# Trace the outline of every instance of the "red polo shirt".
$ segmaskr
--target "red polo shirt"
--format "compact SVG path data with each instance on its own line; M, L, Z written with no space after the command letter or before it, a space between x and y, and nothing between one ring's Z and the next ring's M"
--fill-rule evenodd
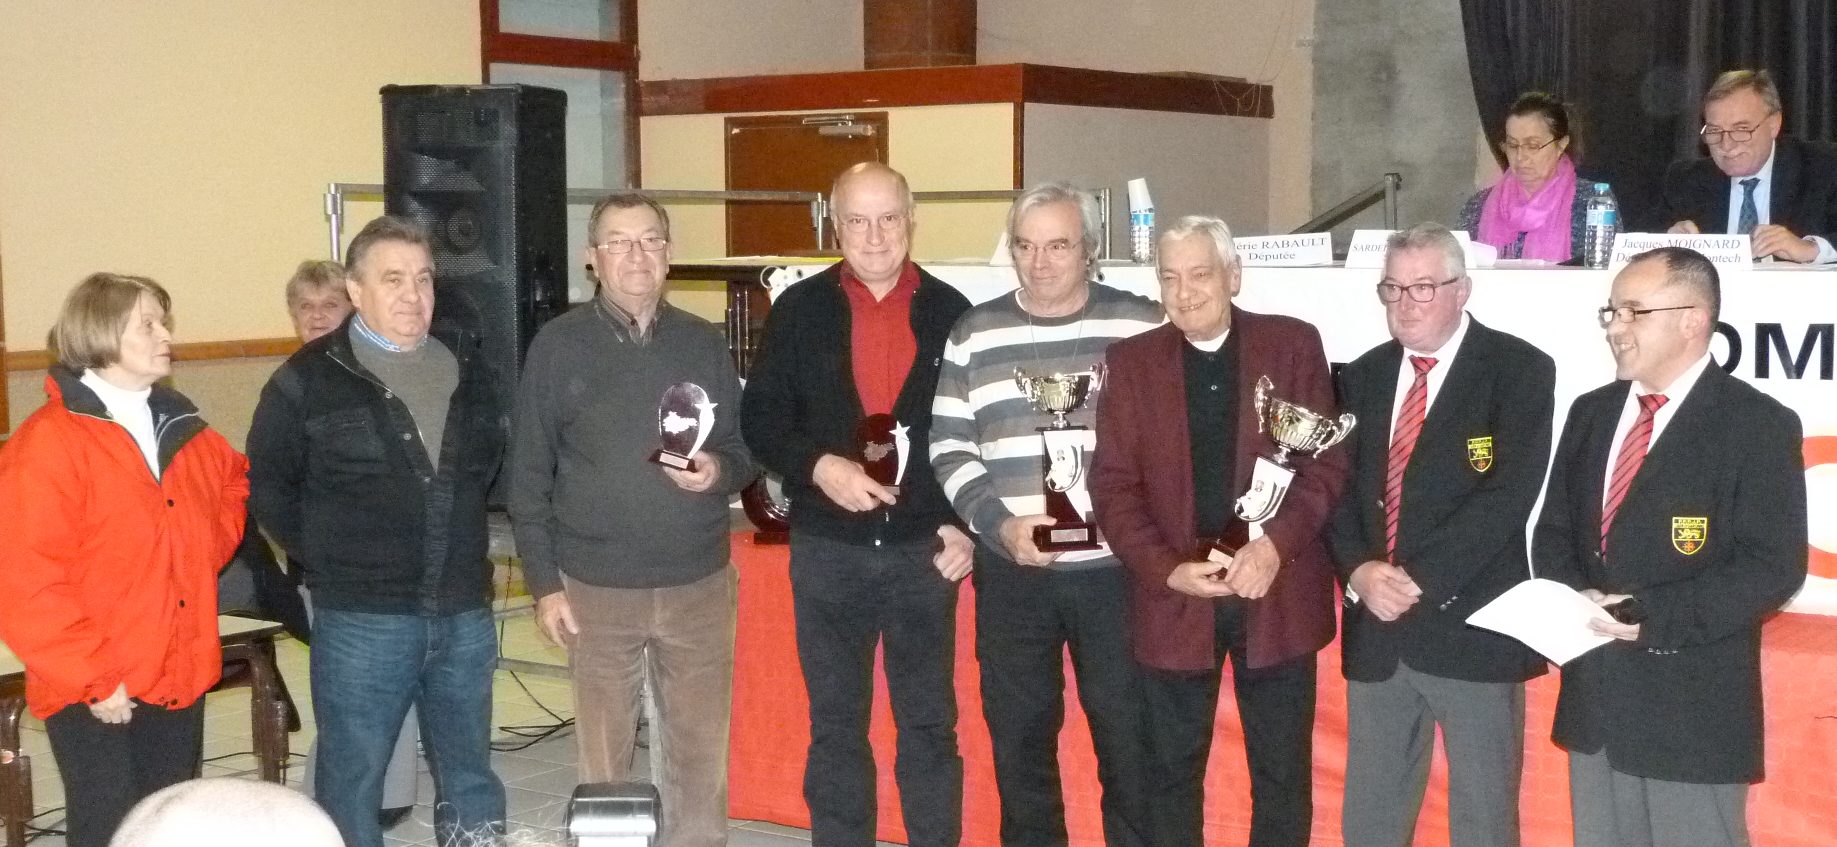
M865 415L891 414L916 354L916 341L911 328L910 307L919 284L918 268L908 260L895 286L878 301L865 284L858 280L845 262L841 271L841 284L851 309L851 352L853 376Z

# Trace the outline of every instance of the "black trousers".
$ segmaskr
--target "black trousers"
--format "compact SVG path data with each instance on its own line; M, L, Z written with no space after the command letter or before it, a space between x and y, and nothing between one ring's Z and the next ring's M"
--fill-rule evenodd
M876 644L882 645L887 686L897 734L895 773L910 844L914 847L953 847L961 837L963 767L956 740L957 713L954 684L955 622L958 584L943 578L932 563L935 547L931 541L879 547L858 546L794 531L791 538L791 570L798 651L810 706L811 736L804 782L805 799L810 810L812 843L818 847L870 847L876 842L876 769L868 739Z
M977 642L984 716L991 735L1001 810L1001 834L1003 845L1065 845L1068 841L1058 761L1058 740L1064 717L1063 659L1068 648L1097 758L1105 841L1112 847L1150 844L1147 788L1148 746L1138 674L1127 636L1125 577L1121 566L1066 572L1023 566L980 544L975 567Z
M93 716L86 704L73 704L48 717L44 722L65 793L67 844L71 847L107 847L120 823L136 803L163 788L194 778L200 770L204 705L202 698L190 706L176 711L140 702L127 724L105 724Z
M1249 768L1253 809L1249 847L1306 847L1310 836L1312 808L1312 736L1316 699L1316 658L1311 654L1277 665L1253 670L1246 667L1247 640L1244 601L1237 597L1218 601L1215 615L1218 662L1229 656ZM1148 669L1143 672L1154 758L1152 788L1156 847L1197 847L1203 843L1203 786L1223 670L1185 673Z

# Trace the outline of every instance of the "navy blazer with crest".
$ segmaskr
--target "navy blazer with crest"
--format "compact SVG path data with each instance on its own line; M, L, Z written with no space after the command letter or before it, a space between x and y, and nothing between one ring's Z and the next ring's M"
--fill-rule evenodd
M1600 525L1609 454L1630 386L1622 380L1584 394L1573 403L1558 448L1533 541L1536 574L1577 588L1631 594L1647 612L1637 641L1614 641L1566 664L1552 738L1563 748L1584 753L1605 751L1612 769L1635 776L1701 784L1752 783L1763 778L1761 624L1801 586L1808 569L1807 514L1801 423L1793 410L1710 364L1660 433L1623 498L1603 550Z
M1517 682L1545 673L1547 663L1513 638L1467 625L1465 618L1528 576L1526 528L1545 475L1551 441L1555 371L1552 358L1520 338L1490 329L1470 317L1470 325L1428 410L1403 481L1396 561L1425 593L1396 621L1384 622L1349 597L1344 614L1341 669L1348 679L1372 683L1389 679L1401 659L1417 671L1452 679L1485 682ZM1343 405L1361 420L1346 444L1354 465L1347 493L1336 509L1329 536L1336 566L1344 580L1363 562L1387 559L1385 493L1392 422L1403 347L1393 339L1372 349L1340 371Z

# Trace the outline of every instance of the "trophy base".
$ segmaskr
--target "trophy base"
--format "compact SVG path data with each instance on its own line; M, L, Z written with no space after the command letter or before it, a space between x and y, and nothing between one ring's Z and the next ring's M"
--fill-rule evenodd
M1036 548L1043 552L1068 552L1100 549L1101 545L1096 525L1086 522L1075 522L1061 521L1053 526L1034 526L1032 539Z
M660 449L651 454L650 461L663 466L686 472L693 473L698 470L697 463L690 457Z

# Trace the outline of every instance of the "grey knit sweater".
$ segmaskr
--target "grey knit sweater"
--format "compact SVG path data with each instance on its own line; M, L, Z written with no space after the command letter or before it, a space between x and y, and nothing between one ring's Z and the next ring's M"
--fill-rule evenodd
M739 435L740 385L722 334L711 323L663 303L645 344L634 343L628 330L596 301L579 306L544 326L530 346L517 394L516 417L509 463L510 509L518 550L533 597L561 590L560 572L584 583L614 588L652 588L684 585L718 572L730 559L728 499L756 477L757 469ZM657 405L666 389L679 381L701 385L716 405L714 427L702 450L716 456L722 469L714 489L692 494L677 487L649 457L658 448Z

